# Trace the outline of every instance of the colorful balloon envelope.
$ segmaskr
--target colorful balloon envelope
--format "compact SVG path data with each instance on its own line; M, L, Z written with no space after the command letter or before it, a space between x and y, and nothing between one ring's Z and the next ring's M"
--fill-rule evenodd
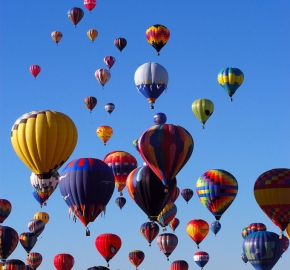
M246 237L243 243L243 250L248 260L253 266L256 270L271 270L280 258L283 252L283 243L277 234L272 232L266 231L261 231L250 234Z
M234 176L227 171L218 169L206 171L197 181L196 186L196 192L202 204L214 215L216 220L220 220L220 219L223 214L233 202L237 194L238 190L238 183Z
M184 188L181 192L181 195L186 202L188 203L188 201L192 198L194 194L193 190L192 190L188 188L185 189Z
M43 204L46 205L46 202L55 190L57 188L59 180L59 174L57 171L53 173L50 178L44 178L40 179L33 171L30 177L30 182L32 186L35 191L39 196L41 198L40 203L40 204L42 208L42 203L41 201L43 201Z
M258 177L254 185L254 195L257 202L260 207L267 216L271 219L273 223L281 229L281 231L284 231L290 222L290 169L284 168L277 168L265 172Z
M166 184L171 181L185 165L191 156L194 146L194 142L192 137L189 132L185 129L183 127L171 124L166 124L162 125L156 125L151 127L144 132L139 139L138 146L143 159L157 176L161 180Z
M5 264L6 259L11 255L18 245L19 239L18 233L12 228L7 226L1 226L0 224L0 248L1 246L0 258L3 264L4 262Z
M170 255L174 250L178 244L178 238L175 234L169 233L162 233L164 234L160 234L157 238L157 244L161 250L167 258L167 261L169 261L169 257Z
M93 42L95 42L93 41L97 38L98 34L98 31L94 29L90 29L87 31L87 35L89 39Z
M97 218L99 214L105 211L107 205L111 198L114 191L114 177L111 169L106 163L101 160L94 158L80 158L72 161L65 166L61 173L60 190L62 196L68 206L70 211L81 221L84 226L93 221ZM87 228L87 235L89 235L89 231Z
M96 248L101 255L103 256L107 263L108 268L109 266L109 262L117 253L121 247L122 243L122 242L119 236L115 234L110 233L106 233L100 235L96 238L95 243Z
M145 166L139 167L133 170L129 175L127 179L126 186L130 196L135 202L144 212L151 221L156 221L159 214L169 201L172 193L176 187L176 179L173 180L166 186L162 183L150 168L146 164Z
M241 256L241 258L245 264L249 261L248 260L245 253L242 253Z
M251 223L247 228L247 235L248 235L255 232L260 231L266 231L267 229L265 224L261 223Z
M31 74L33 75L35 79L36 79L36 78L40 72L41 71L41 67L39 65L33 64L35 65L31 65L29 69Z
M126 203L126 199L123 197L119 197L117 198L116 198L115 202L117 206L121 209L123 208Z
M107 56L104 58L104 62L109 69L110 70L112 66L113 66L116 61L116 59L112 56Z
M134 77L134 81L136 85L137 89L148 101L151 105L151 109L154 109L154 105L156 100L163 92L167 88L168 82L168 74L166 69L161 65L157 63L152 62L148 62L140 66L136 71Z
M26 258L26 261L32 270L36 270L42 262L42 255L39 253L35 252L31 252L30 254L29 252Z
M18 259L11 259L6 261L4 267L3 265L3 270L26 270L26 266L24 262Z
M59 41L61 40L63 36L62 32L58 31L54 31L51 33L51 37L54 42L58 45Z
M183 260L175 260L177 261L173 261L169 270L188 270L189 268L189 266L187 262Z
M224 89L226 91L230 98L230 101L232 101L232 97L238 88L240 87L244 80L244 75L242 71L240 69L236 68L228 67L230 68L225 68L220 71L217 78L218 82Z
M67 13L69 19L74 25L76 28L76 25L80 22L84 15L84 13L82 9L77 7L74 7L70 9Z
M45 206L47 205L46 200L42 199L36 191L35 189L32 189L32 194L35 199L39 204L42 209L43 204Z
M172 194L172 197L171 195L170 201L174 203L176 201L180 194L180 190L177 186L175 190Z
M37 236L33 233L27 232L25 232L19 235L19 240L24 249L29 253L32 249L36 243L37 239Z
M204 128L204 125L214 111L214 105L212 101L207 99L202 98L202 99L195 100L192 104L192 111L197 118L202 124L202 128Z
M282 235L283 249L283 253L288 249L289 245L289 240L286 236Z
M166 229L165 227L173 220L177 213L177 209L176 205L172 202L169 202L162 210L159 214L157 218L158 223L164 228L163 231L166 231Z
M136 139L133 141L133 145L138 152L139 152L138 141L138 139Z
M120 193L121 197L123 195L122 192L126 185L126 181L128 176L133 170L137 168L137 161L134 156L129 153L125 151L112 151L105 156L103 160L112 170L114 175L115 183L115 185Z
M57 270L71 270L73 268L74 264L74 257L72 255L64 253L60 253L62 254L56 254L53 260L54 265Z
M105 105L105 109L111 116L111 114L114 110L115 109L115 105L112 103L108 103Z
M43 221L45 225L48 223L49 219L49 215L45 212L37 212L34 216L34 220L39 220Z
M145 257L145 255L143 251L139 250L133 250L130 252L129 253L128 257L130 262L136 267L136 270L137 270L137 268L143 261Z
M159 225L154 222L147 222L143 224L142 224L140 228L140 232L144 238L148 241L150 247L151 245L151 243L156 237L159 233Z
M247 236L248 234L248 227L246 227L242 229L241 234L244 240Z
M91 12L95 7L97 3L97 1L95 0L84 0L84 5L87 9L91 14Z
M100 84L102 85L102 89L104 89L104 85L110 80L111 76L111 75L110 71L102 68L95 71L95 77Z
M167 118L165 114L163 113L158 113L156 114L155 114L153 118L154 118L154 121L155 125L165 124L167 120Z
M28 228L30 232L31 233L35 234L37 237L42 233L45 228L45 223L41 220L33 220L35 219L31 220L28 224Z
M12 209L12 205L11 204L8 200L4 199L0 199L0 224L2 224L10 214Z
M16 153L25 165L41 179L48 179L62 166L72 153L76 145L77 139L77 130L73 121L66 115L62 113L50 110L43 110L41 111L34 111L25 114L18 118L12 127L11 134L11 139L12 145Z
M187 234L189 235L192 240L196 243L197 247L198 249L199 247L199 245L204 239L208 234L209 230L209 226L207 222L201 219L195 219L188 222L188 223L186 227Z
M219 221L215 221L210 224L210 229L215 235L219 232L221 228L221 223L220 225Z
M84 101L85 105L90 111L91 112L97 104L97 99L93 96L89 96L85 98L84 97Z
M170 37L170 31L165 26L158 24L154 25L153 25L146 30L146 38L147 40L153 48L157 51L158 55L160 55L160 50L165 46L168 41Z
M97 136L101 139L100 140L104 142L104 145L106 145L107 141L110 139L113 134L113 130L110 126L102 125L104 126L99 126L96 131Z
M124 38L116 38L114 41L114 45L117 47L120 52L122 52L122 50L126 47L127 43L127 40Z
M203 269L204 266L208 263L209 259L209 255L208 253L203 251L199 251L194 254L193 258L196 264Z
M169 223L170 228L174 231L173 232L175 231L178 226L179 226L180 222L178 218L174 217Z

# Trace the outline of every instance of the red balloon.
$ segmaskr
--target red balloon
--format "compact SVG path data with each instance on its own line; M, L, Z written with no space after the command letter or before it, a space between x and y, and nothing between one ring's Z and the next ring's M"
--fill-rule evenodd
M96 4L96 0L84 0L84 5L90 12L91 14L91 10L94 9L97 3Z
M72 255L63 253L61 254L57 254L54 258L54 262L53 260L54 265L57 270L71 270L74 264L74 259Z
M33 64L35 65L31 65L30 68L30 73L36 78L38 74L39 74L41 70L40 66Z
M180 190L177 186L175 190L172 194L171 197L170 201L171 199L171 203L172 201L174 203L179 196L180 194Z
M98 251L104 258L107 262L108 263L107 265L109 268L109 262L117 253L121 247L122 243L122 242L119 236L116 235L111 233L106 233L98 236L95 241L95 245Z
M171 266L170 270L188 270L189 266L187 262L183 260L178 260L174 261L171 265Z

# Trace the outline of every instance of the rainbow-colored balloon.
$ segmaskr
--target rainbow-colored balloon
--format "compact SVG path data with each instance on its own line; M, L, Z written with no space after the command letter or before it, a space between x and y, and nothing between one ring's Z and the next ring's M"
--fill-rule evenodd
M158 24L154 25L153 25L146 30L146 37L147 41L151 44L152 47L154 47L158 54L159 55L160 55L160 51L165 45L168 41L170 37L170 32L165 26Z

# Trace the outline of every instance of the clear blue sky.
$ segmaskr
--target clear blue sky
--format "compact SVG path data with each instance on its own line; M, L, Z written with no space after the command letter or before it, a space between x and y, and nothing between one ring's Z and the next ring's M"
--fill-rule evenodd
M180 259L187 261L191 269L199 269L193 260L193 254L198 251L195 244L186 233L186 224L192 219L201 218L211 223L215 218L200 202L196 194L188 204L180 197L176 202L180 224L176 231L179 242L168 262L154 240L151 248L139 232L140 225L147 221L146 216L125 191L126 204L121 212L114 203L118 194L116 189L108 205L105 217L100 217L90 224L91 236L85 237L85 228L78 220L75 224L68 216L68 208L57 189L42 210L31 194L30 172L14 152L10 140L10 130L16 119L23 114L34 110L51 109L67 114L76 124L79 136L76 148L68 161L82 157L93 157L101 159L112 150L124 150L134 155L141 167L143 160L131 143L139 138L143 131L153 125L153 115L158 112L166 113L168 123L180 125L190 132L195 142L194 151L189 161L177 176L179 189L190 188L194 190L197 179L208 169L225 169L235 176L239 184L238 194L234 202L221 218L222 230L215 236L211 231L200 246L200 250L208 252L211 258L204 269L211 270L230 269L241 270L246 268L240 257L242 250L241 230L252 222L263 222L271 232L281 233L279 228L274 225L257 205L253 192L254 182L259 175L272 168L289 167L290 161L289 93L290 33L290 2L286 0L275 1L249 0L238 1L194 0L137 0L99 0L91 14L84 8L82 0L58 1L12 1L2 0L0 4L0 64L0 120L0 171L0 197L7 199L13 204L12 213L3 224L14 228L19 234L28 231L27 225L37 211L46 211L50 216L50 220L32 251L42 253L43 262L38 269L42 270L53 269L53 257L58 253L70 253L75 259L74 269L83 270L95 265L106 265L105 261L95 248L94 241L99 234L110 232L120 236L124 245L110 263L110 269L135 269L128 259L128 253L135 248L145 252L145 259L138 269L168 269L172 261ZM169 76L168 90L159 97L153 111L143 96L137 92L134 82L134 72L144 62L158 62L167 69ZM237 67L243 71L245 78L244 82L234 95L232 102L217 81L217 73L224 67ZM154 24L164 24L171 32L170 40L158 56L145 38L145 29ZM191 110L191 103L198 98L207 98L213 101L216 109L203 130ZM103 90L94 77L95 69L104 68L103 57L113 55L117 60L111 71L112 77ZM105 147L94 132L101 125L110 125L115 133ZM67 11L74 6L83 8L85 16L75 29L67 17ZM84 105L83 100L88 95L97 97L98 103L91 115ZM129 43L121 54L112 42L118 37L125 37ZM275 269L284 270L289 267L289 250L276 264ZM28 73L31 64L39 64L42 70L36 80ZM25 260L26 252L20 244L10 257ZM56 29L64 34L58 46L51 40L50 33ZM91 28L96 28L99 34L93 45L85 33ZM103 105L112 101L117 107L110 117Z

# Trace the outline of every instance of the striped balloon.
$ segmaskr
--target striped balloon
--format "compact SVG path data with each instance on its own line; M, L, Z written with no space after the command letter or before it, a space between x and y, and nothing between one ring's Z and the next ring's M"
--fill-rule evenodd
M164 228L163 231L167 230L166 229L165 227L173 220L177 213L177 208L175 204L171 202L169 202L163 209L160 213L157 218L158 223Z
M32 270L36 270L42 262L42 255L39 253L35 252L31 252L30 254L29 252L26 258L26 261Z
M43 231L45 227L45 223L41 220L38 220L35 219L31 220L28 224L28 228L30 232L34 234L38 237Z
M179 226L180 222L178 218L174 218L170 221L169 225L170 227L173 231L173 233L178 226Z
M74 25L75 28L76 26L79 22L80 22L84 15L84 13L82 9L77 7L74 7L70 9L67 13L69 19Z
M142 224L140 228L140 232L144 238L148 241L149 245L150 246L151 246L151 242L155 239L159 232L159 226L154 222L147 222L143 224Z
M130 252L129 253L128 257L130 262L136 267L136 270L137 270L137 268L143 261L145 257L145 255L143 251L139 250L133 250Z
M24 262L18 259L10 259L9 261L8 259L3 267L3 270L26 270L26 266Z
M177 186L174 192L173 191L170 201L174 203L176 201L180 194L180 190Z
M110 71L102 68L95 71L95 77L98 82L102 85L102 89L104 89L104 85L110 80L111 76L111 75Z
M247 228L247 235L248 235L255 232L260 231L266 231L267 229L265 224L261 223L251 223Z
M193 190L189 189L190 188L186 188L181 191L181 195L186 202L188 203L188 202L192 197L194 194Z
M189 268L189 266L187 262L183 260L177 260L173 262L172 262L171 266L169 270L188 270Z
M1 226L0 224L0 246L1 250L0 254L0 258L3 264L4 262L5 264L6 259L11 255L18 245L19 239L18 233L12 228L7 226Z
M208 253L203 251L199 251L194 254L193 258L196 264L203 269L204 266L208 263L209 259L209 255Z
M177 236L171 233L162 233L164 234L160 234L157 238L157 243L160 249L165 255L167 257L167 261L169 261L169 257L176 247L178 243L178 240Z
M0 199L0 224L4 222L5 220L9 215L11 213L12 207L11 203L8 200L4 199Z

